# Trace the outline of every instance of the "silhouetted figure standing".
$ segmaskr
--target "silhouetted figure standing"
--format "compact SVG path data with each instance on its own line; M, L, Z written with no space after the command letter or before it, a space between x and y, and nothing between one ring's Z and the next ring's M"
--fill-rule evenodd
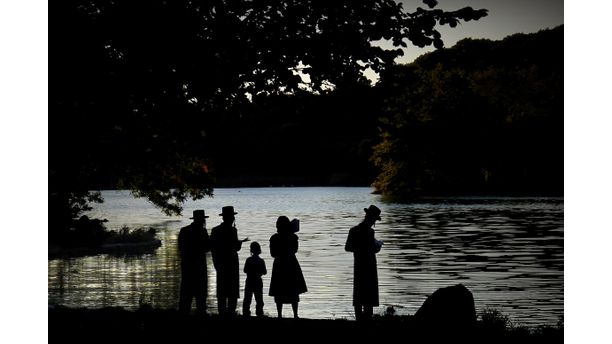
M243 303L243 316L250 316L250 307L253 295L254 293L256 304L256 316L263 316L263 308L264 304L263 299L263 288L262 275L268 274L267 273L265 262L259 255L261 254L261 248L258 242L252 242L250 248L251 256L245 261L244 271L247 276L245 283L245 295Z
M291 229L291 224L289 220L286 216L280 216L276 222L277 232L270 239L270 254L274 258L269 295L273 296L277 307L278 317L282 319L282 310L283 304L290 303L292 306L294 318L298 318L298 310L299 294L307 292L307 288L302 271L296 256L298 248L298 237Z
M373 308L379 305L376 253L380 251L382 242L375 239L373 226L377 220L381 220L380 216L381 210L374 205L370 205L369 208L364 208L365 213L365 219L358 225L350 229L345 248L346 251L353 252L354 259L353 304L355 311L356 320L368 319L372 318Z
M222 213L223 223L213 228L211 232L211 247L214 266L217 274L216 284L216 289L218 305L218 310L220 315L234 315L239 297L239 262L237 253L241 248L242 243L249 239L238 240L237 230L234 225L236 212L232 206L227 206L222 208Z
M196 310L198 314L206 314L206 300L208 283L206 254L210 249L210 243L208 234L206 228L206 218L204 210L194 210L191 224L185 227L181 228L178 237L178 247L181 260L181 279L179 305L179 313L188 314L191 308L192 298L195 298L196 304Z

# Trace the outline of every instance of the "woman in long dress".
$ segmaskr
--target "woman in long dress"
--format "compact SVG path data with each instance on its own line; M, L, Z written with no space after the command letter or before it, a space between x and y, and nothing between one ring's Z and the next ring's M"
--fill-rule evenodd
M271 255L274 259L271 278L271 282L269 290L269 295L274 297L275 302L277 306L278 317L282 319L282 310L283 304L291 304L293 312L294 318L298 318L298 304L300 300L299 295L308 291L301 268L296 256L298 249L298 236L292 231L289 219L285 216L280 216L276 223L277 233L270 238L270 251Z

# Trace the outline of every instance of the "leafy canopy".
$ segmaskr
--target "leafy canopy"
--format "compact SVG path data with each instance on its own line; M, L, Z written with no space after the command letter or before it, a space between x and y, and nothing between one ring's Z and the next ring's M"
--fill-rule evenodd
M339 0L331 1L299 0L162 0L119 1L111 0L70 0L54 3L50 10L51 75L50 110L50 178L51 196L66 201L66 192L89 190L102 187L131 189L136 197L145 197L168 214L180 214L182 202L188 198L198 199L212 194L213 180L208 169L210 150L207 133L227 116L240 116L240 107L254 95L286 93L304 89L314 92L324 92L364 81L363 72L369 68L380 73L390 66L408 44L443 47L442 37L435 27L439 25L455 26L461 21L477 20L488 13L468 7L454 11L436 10L437 0L425 0L426 7L409 12L393 0ZM382 39L392 42L394 49L385 49L371 44Z

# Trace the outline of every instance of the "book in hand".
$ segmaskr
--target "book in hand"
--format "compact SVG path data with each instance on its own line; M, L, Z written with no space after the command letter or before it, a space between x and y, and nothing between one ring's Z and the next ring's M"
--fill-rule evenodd
M375 251L378 252L380 251L384 243L383 241L375 239L374 242Z
M296 233L299 232L300 227L300 223L299 219L295 218L289 222L291 226L292 232Z

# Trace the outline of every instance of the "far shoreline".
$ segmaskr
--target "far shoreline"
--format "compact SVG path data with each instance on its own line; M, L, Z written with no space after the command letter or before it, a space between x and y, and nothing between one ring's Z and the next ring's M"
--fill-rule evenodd
M291 184L265 185L243 185L238 184L234 185L215 186L213 192L219 189L223 190L236 189L284 189L297 188L301 189L312 188L362 188L371 190L370 194L378 195L391 201L402 200L414 201L427 200L462 199L491 199L498 198L502 199L506 198L531 199L535 198L550 199L564 199L564 192L528 192L530 193L506 192L476 193L431 193L408 196L382 194L369 185L333 185L315 184L311 185ZM116 192L118 191L131 192L127 189L100 188L102 189L93 189L89 191L108 192Z

